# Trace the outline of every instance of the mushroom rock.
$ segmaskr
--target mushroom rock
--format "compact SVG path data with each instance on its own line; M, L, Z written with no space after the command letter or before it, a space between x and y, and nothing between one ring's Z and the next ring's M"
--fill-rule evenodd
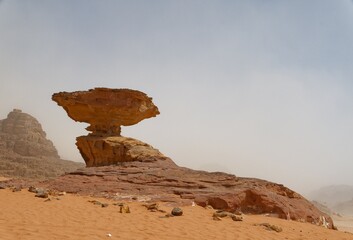
M110 165L121 162L132 161L146 161L167 160L158 150L145 143L134 139L121 136L121 126L128 126L136 124L141 121L148 118L154 117L159 114L158 108L153 104L152 99L142 92L135 90L123 89L96 88L87 91L67 92L62 92L53 94L52 99L65 109L69 117L76 121L89 123L91 125L85 129L92 132L87 136L83 136L77 137L77 146L88 167Z
M149 145L135 139L120 136L120 125L128 126L135 124L144 119L156 116L159 112L148 96L142 92L125 89L117 89L97 88L92 90L69 93L64 92L53 95L53 100L65 109L70 117L76 121L86 122L90 124L88 130L93 132L87 136L78 136L76 144L88 167L61 176L53 180L43 183L45 187L68 192L101 196L102 192L106 196L117 197L116 192L124 196L134 194L148 197L155 201L168 201L180 204L189 204L193 202L202 206L210 205L214 208L229 211L236 211L240 210L245 213L256 214L267 214L281 218L310 222L320 225L324 225L320 219L325 219L325 227L334 228L332 220L329 216L321 212L307 200L298 194L282 185L273 183L258 179L242 178L229 174L217 172L213 173L199 171L177 166L173 161Z

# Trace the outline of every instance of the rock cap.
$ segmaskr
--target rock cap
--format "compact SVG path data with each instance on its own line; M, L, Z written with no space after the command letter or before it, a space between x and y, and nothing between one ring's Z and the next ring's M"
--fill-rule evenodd
M91 125L86 129L94 134L102 133L107 134L120 135L121 126L128 126L136 124L145 119L157 116L159 113L158 107L154 105L151 98L144 93L136 90L126 89L95 88L87 91L65 92L54 93L51 99L64 108L70 118L76 121L89 123Z

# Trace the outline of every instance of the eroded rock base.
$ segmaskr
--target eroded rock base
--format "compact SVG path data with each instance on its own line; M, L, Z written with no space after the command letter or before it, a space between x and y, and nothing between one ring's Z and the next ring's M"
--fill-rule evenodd
M334 227L331 218L327 215L321 212L308 201L300 195L280 184L273 183L263 180L251 178L240 178L230 174L216 172L212 173L203 171L199 171L177 166L168 158L157 159L153 162L139 161L122 162L114 166L84 168L45 183L47 188L86 195L94 195L115 198L120 196L124 198L129 195L133 199L142 199L154 201L165 201L178 203L178 205L195 203L201 206L211 205L213 208L233 212L239 211L251 214L266 214L270 216L312 223L322 225L321 219L325 218L329 228Z
M81 136L77 138L76 144L80 152L86 163L86 167L101 166L105 166L118 164L124 162L138 161L139 162L151 162L167 160L168 158L166 157L156 149L149 145L141 141L131 138L120 136L109 136L109 137L89 135L90 136Z

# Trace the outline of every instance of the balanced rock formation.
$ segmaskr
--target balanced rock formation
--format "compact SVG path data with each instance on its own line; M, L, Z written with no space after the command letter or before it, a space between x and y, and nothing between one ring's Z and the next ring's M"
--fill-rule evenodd
M145 200L177 202L179 204L190 204L195 203L202 206L210 205L214 208L231 212L239 212L255 214L268 214L276 217L301 221L305 221L331 228L334 228L332 220L327 214L321 212L311 203L300 195L282 185L262 180L250 178L240 178L233 175L219 172L212 173L203 171L198 171L178 166L169 158L147 144L137 140L120 136L120 125L132 125L145 118L152 117L159 113L157 108L146 95L137 91L124 89L104 89L100 88L83 92L63 93L54 94L53 99L66 110L69 116L78 121L84 121L92 124L89 128L93 133L87 136L77 137L77 145L89 168L83 168L59 177L54 180L43 183L46 188L74 193L85 194L115 198L125 198L137 199L141 198ZM81 110L83 116L79 115ZM102 113L104 117L99 116Z
M144 119L154 117L159 113L158 109L147 95L139 91L127 89L118 89L97 88L86 91L79 91L70 93L64 92L53 94L52 99L65 109L69 117L76 121L85 122L91 125L86 129L93 132L87 136L81 136L77 138L77 146L88 167L109 165L121 162L128 161L153 159L155 155L160 155L160 153L147 144L131 138L126 138L121 136L121 126L128 126L136 124ZM140 153L145 155L141 158Z
M58 153L52 142L46 138L46 134L43 130L40 123L33 117L29 114L25 113L18 109L14 109L13 111L9 113L6 119L0 121L0 149L3 151L13 151L13 152L23 156L42 157L48 157L60 159Z
M0 120L0 175L2 176L37 179L44 179L58 176L69 171L73 171L82 166L82 164L64 160L61 160L55 147L52 142L46 138L46 134L43 130L41 124L32 116L17 109L15 109L9 113L6 119Z

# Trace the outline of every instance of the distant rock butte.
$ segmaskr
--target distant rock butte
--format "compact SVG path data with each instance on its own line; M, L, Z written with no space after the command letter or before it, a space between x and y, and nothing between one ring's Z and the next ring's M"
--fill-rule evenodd
M15 109L9 113L6 119L0 120L0 176L5 176L18 178L31 179L42 180L55 177L67 172L73 171L78 168L83 167L82 163L73 162L60 159L57 150L51 141L47 139L46 134L43 130L40 123L32 116L17 109Z
M58 153L52 142L46 138L46 134L43 130L40 123L33 117L29 114L25 113L18 109L14 109L13 111L9 113L6 119L0 121L0 150L13 152L22 156L39 157L48 157L60 159Z
M153 117L160 113L147 95L138 91L125 89L117 89L97 88L92 90L69 93L58 93L53 95L53 100L65 109L70 117L77 121L89 122L91 126L87 129L93 132L87 136L78 137L76 144L88 167L69 173L47 182L43 183L45 187L67 192L110 197L129 196L138 195L156 201L166 201L189 204L193 202L202 206L210 205L217 209L232 211L240 210L245 213L266 214L282 218L309 222L322 225L327 221L329 228L333 228L332 219L326 214L319 211L314 205L298 194L282 185L269 182L263 180L247 178L240 178L233 175L218 172L214 173L199 171L177 166L173 161L149 145L135 139L120 136L120 126L136 124L143 119Z

